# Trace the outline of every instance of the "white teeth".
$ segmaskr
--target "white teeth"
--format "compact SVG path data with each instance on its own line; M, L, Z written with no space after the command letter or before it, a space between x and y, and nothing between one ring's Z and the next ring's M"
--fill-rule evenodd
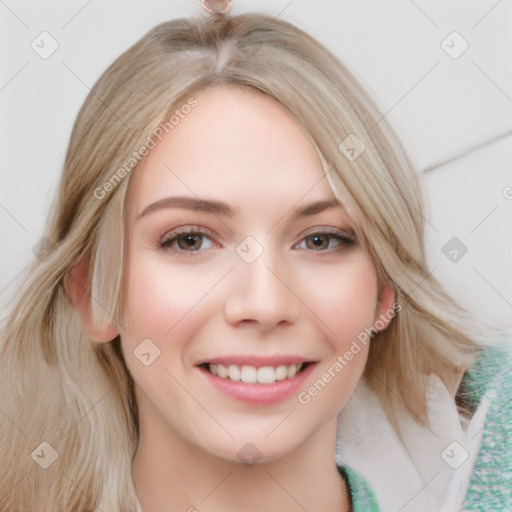
M287 377L287 366L285 365L281 365L276 368L276 373L275 371L277 381L285 380Z
M287 378L292 378L295 376L296 372L296 365L291 365L287 367Z
M231 380L238 381L240 380L241 375L241 371L239 366L233 364L229 366L228 371L228 376Z
M275 367L268 366L258 368L248 365L241 366L232 364L227 367L221 364L209 364L208 368L211 373L222 378L228 378L234 381L241 381L245 383L251 383L270 384L292 378L299 372L302 367L302 363L297 364L283 365Z
M217 374L219 377L226 378L228 377L228 369L224 366L220 364L217 364L216 367Z
M273 367L260 367L257 373L258 383L266 384L270 384L275 382L276 379L275 370Z
M258 381L258 372L256 368L252 366L243 365L241 369L241 376L240 380L241 380L246 383L257 383Z

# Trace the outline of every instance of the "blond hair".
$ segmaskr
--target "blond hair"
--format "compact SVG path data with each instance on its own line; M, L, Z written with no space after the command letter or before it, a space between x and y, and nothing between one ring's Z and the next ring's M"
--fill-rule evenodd
M379 397L392 424L399 430L398 411L404 409L418 421L428 424L424 375L434 372L441 377L454 397L464 372L475 362L480 346L464 312L446 295L427 269L424 257L422 199L416 173L394 132L373 101L350 72L329 51L304 32L289 23L258 14L246 14L230 18L178 19L159 25L117 59L98 80L80 110L71 135L58 194L46 234L49 241L46 254L33 262L1 333L0 450L3 462L0 468L0 507L3 512L73 510L134 511L135 492L131 475L131 461L137 446L137 413L133 385L122 356L119 336L110 343L94 343L87 335L63 288L70 267L83 255L90 258L92 308L97 325L113 319L122 325L125 197L142 148L151 141L176 109L208 87L228 83L251 87L277 100L304 128L318 152L330 187L355 223L376 264L380 279L390 282L401 308L388 329L373 336L364 377ZM356 158L349 158L339 147L352 134L366 149ZM50 450L49 446L57 452L58 458L47 470L36 465L38 450ZM126 163L135 157L133 169Z

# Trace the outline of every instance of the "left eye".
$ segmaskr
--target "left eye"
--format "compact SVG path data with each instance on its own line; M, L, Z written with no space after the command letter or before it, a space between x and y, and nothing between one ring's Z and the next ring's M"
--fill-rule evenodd
M326 233L314 233L307 236L293 247L296 249L310 249L316 251L322 251L352 244L352 240L348 237L340 234Z

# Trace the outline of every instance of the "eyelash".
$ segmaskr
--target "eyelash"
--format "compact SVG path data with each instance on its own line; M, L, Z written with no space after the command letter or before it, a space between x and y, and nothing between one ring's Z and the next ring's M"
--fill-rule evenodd
M332 239L337 239L338 242L337 247L317 250L309 249L314 252L324 252L343 249L344 248L346 249L352 246L357 242L354 234L346 231L335 228L323 227L325 228L315 228L315 230L311 231L304 235L298 243L294 244L294 248L297 249L300 244L310 237L326 235Z
M201 250L188 251L181 249L172 249L171 245L178 240L180 236L187 235L198 235L211 240L214 245L220 248L220 244L214 242L214 233L199 226L186 226L177 228L165 234L158 244L158 248L162 250L173 250L177 252L188 253L192 255L199 253Z
M199 226L185 226L173 230L165 234L158 243L157 247L161 250L173 250L177 252L186 253L190 255L195 255L207 249L200 249L188 251L183 249L173 249L172 244L178 240L180 236L187 235L200 236L209 239L215 247L221 247L221 244L215 241L214 235L211 231ZM348 248L356 243L356 239L355 234L338 229L326 227L312 231L304 235L299 242L293 244L293 249L300 250L299 245L310 237L326 235L332 239L337 239L338 243L335 248L319 249L320 250L308 249L314 252L326 252L344 248Z

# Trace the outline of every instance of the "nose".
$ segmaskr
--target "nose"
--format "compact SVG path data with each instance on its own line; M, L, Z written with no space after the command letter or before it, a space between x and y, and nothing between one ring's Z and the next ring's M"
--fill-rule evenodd
M231 277L235 282L225 303L224 313L226 321L232 325L254 325L262 330L267 331L277 326L291 325L297 322L299 315L299 306L300 300L293 288L294 284L289 269L276 267L275 262L271 262L262 256L252 263L241 262Z

